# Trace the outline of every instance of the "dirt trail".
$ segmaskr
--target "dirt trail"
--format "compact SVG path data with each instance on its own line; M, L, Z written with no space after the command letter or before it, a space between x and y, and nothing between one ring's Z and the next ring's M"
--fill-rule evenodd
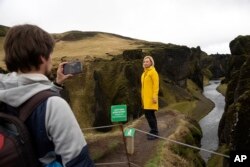
M128 161L122 135L121 133L118 135L107 137L103 140L97 140L96 142L88 141L89 149L91 154L98 154L101 150L100 157L102 157L95 161L95 163L107 163L124 162ZM146 134L136 131L134 142L134 154L129 156L129 161L135 164L140 167L143 167L147 162L149 160L157 153L157 146L159 142L164 141L161 139L153 140L147 140ZM171 111L167 111L163 109L163 110L156 112L156 116L158 121L159 135L166 138L175 132L177 125L177 121L178 117L175 113ZM198 120L211 111L213 107L213 103L209 100L204 97L202 97L200 101L198 101L197 105L193 112L192 118ZM139 121L133 127L147 132L149 131L149 127L146 120L144 116L139 119ZM102 167L127 167L129 166L126 162L122 164L104 165L99 165ZM129 165L133 167L136 165ZM111 146L114 145L114 147Z
M134 146L134 153L133 155L129 155L129 160L133 163L141 167L152 157L157 150L156 151L157 145L157 143L161 141L163 139L151 140L147 140L147 138L146 134L136 131L134 141L135 142ZM163 137L167 137L174 132L176 125L176 117L174 113L170 112L157 112L156 115L158 121L159 135ZM127 160L126 152L122 137L120 137L120 141L119 146L114 149L97 161L94 163L106 163L121 162L125 162L129 161ZM142 117L140 123L133 128L135 128L148 132L149 128L146 120L145 117ZM93 149L94 149L94 145L98 145L98 146L100 150L100 146L105 148L105 140L102 144L100 143L96 144L92 143L93 144L89 143L90 153L92 148ZM116 164L114 165L100 165L103 167L108 167L112 166L121 167L127 167L130 165L126 164Z

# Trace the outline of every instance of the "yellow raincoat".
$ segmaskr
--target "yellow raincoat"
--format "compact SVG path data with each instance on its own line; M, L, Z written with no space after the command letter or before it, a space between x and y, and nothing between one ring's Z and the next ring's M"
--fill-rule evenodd
M157 72L153 66L152 66L148 68L145 68L143 73L141 77L141 83L142 87L141 90L141 94L143 109L159 110L158 109L158 101L159 83L159 77ZM157 103L153 103L153 99L154 97L157 101Z

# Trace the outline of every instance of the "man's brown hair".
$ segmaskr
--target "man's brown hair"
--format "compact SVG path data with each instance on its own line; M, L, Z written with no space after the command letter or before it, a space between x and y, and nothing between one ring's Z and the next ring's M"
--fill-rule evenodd
M33 68L39 70L40 63L41 65L42 63L41 56L48 60L49 57L53 50L55 43L51 35L42 29L34 25L25 24L23 25L18 25L11 28L9 30L5 38L4 48L5 54L5 58L4 60L9 71L10 72L16 71L16 72L20 70L22 72L28 72Z

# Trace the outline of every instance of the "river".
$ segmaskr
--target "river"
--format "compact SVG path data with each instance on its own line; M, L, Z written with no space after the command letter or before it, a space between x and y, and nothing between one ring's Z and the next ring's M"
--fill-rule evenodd
M224 111L225 101L225 99L223 95L216 90L217 86L219 86L220 81L214 80L212 80L208 86L204 87L204 96L213 101L215 105L215 106L211 112L206 116L199 121L203 134L203 136L201 142L201 148L206 149L211 151L215 151L218 147L218 125ZM211 156L211 153L200 151L200 154L205 161L206 163Z

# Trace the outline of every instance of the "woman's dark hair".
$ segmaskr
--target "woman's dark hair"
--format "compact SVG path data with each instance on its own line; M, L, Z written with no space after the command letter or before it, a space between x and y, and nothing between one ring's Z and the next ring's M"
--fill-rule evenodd
M42 29L34 25L24 24L26 25L18 25L11 28L9 30L6 35L5 40L4 46L5 56L4 60L9 71L9 72L18 71L24 72L28 72L33 68L39 69L40 64L42 64L41 56L48 60L49 57L53 50L55 44L54 40L51 35Z

